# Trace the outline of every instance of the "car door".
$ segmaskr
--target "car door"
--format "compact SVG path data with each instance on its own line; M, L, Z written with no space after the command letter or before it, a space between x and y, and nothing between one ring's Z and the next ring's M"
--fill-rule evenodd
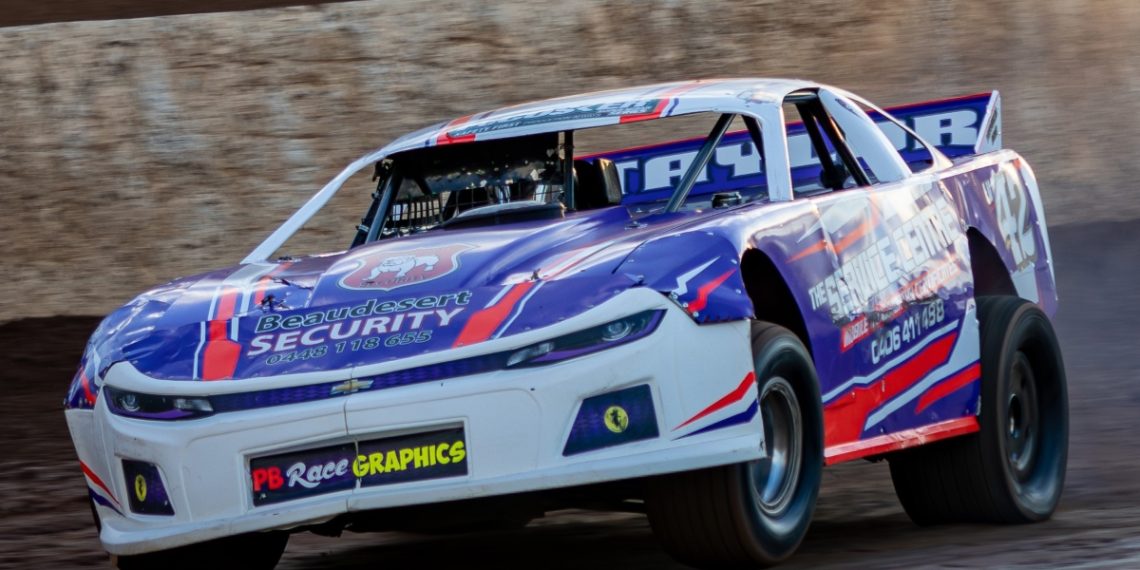
M793 173L793 191L812 202L818 213L819 254L831 258L828 270L808 286L813 312L822 313L831 324L823 346L815 348L825 410L825 445L831 449L913 429L973 407L958 394L948 402L920 399L929 387L968 364L976 350L955 349L977 345L958 340L977 331L967 290L969 270L963 229L936 172L914 175L879 127L856 103L823 88L816 97L797 104L811 148L820 166L820 181L812 185L811 173Z

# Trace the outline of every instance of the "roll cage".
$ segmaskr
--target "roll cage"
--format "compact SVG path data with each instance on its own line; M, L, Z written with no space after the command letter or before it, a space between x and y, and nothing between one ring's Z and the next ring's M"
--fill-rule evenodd
M859 187L873 183L866 166L875 169L875 182L892 182L910 175L909 169L866 113L856 108L852 101L886 117L912 137L921 140L914 131L869 102L845 91L802 81L778 80L724 80L680 83L621 90L546 101L481 114L478 120L467 117L412 133L353 162L308 201L244 259L243 264L264 261L326 204L350 176L372 165L376 169L377 189L352 245L376 240L392 213L393 201L403 182L390 167L397 158L434 147L544 135L560 136L562 187L559 202L572 211L579 205L574 173L574 134L575 130L699 113L718 113L718 120L701 144L694 159L673 188L663 209L665 213L679 212L736 116L743 120L749 137L763 160L769 201L790 201L794 196L783 104L793 104L802 116L814 153L821 161L821 186L837 190L849 175ZM950 161L928 144L934 165L945 168ZM854 152L848 142L859 148Z

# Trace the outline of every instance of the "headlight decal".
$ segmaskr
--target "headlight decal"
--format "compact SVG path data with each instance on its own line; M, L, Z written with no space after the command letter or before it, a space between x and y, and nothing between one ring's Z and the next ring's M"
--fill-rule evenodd
M131 512L139 514L170 516L175 514L158 468L153 464L147 462L123 459L122 463L126 484L128 488L128 502Z
M508 361L507 367L542 365L569 359L625 344L646 336L654 332L662 319L664 310L649 310L607 323L536 344L514 351ZM519 358L523 354L527 354L526 358Z
M138 393L114 388L107 386L104 390L108 407L115 414L131 418L161 420L181 420L198 418L212 415L214 410L209 399L205 397L168 396Z

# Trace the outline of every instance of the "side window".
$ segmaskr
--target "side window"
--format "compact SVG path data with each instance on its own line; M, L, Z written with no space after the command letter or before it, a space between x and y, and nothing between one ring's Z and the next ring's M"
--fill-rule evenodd
M927 144L913 133L910 128L898 119L882 111L861 106L866 113L874 120L877 126L887 138L893 147L901 156L910 172L919 173L928 170L934 166L935 162L934 156Z
M844 132L822 106L815 93L790 96L784 110L788 140L789 157L792 177L793 193L797 196L805 196L871 184L875 181L868 172L866 162L858 160L847 145Z

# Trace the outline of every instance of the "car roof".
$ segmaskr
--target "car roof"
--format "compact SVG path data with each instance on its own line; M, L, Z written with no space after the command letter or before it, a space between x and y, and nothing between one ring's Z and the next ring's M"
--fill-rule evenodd
M579 129L700 112L743 112L750 106L779 104L788 94L802 89L824 87L818 83L794 79L734 78L730 79L708 79L663 83L595 92L525 103L461 117L407 134L373 153L370 158L375 160L411 149Z

